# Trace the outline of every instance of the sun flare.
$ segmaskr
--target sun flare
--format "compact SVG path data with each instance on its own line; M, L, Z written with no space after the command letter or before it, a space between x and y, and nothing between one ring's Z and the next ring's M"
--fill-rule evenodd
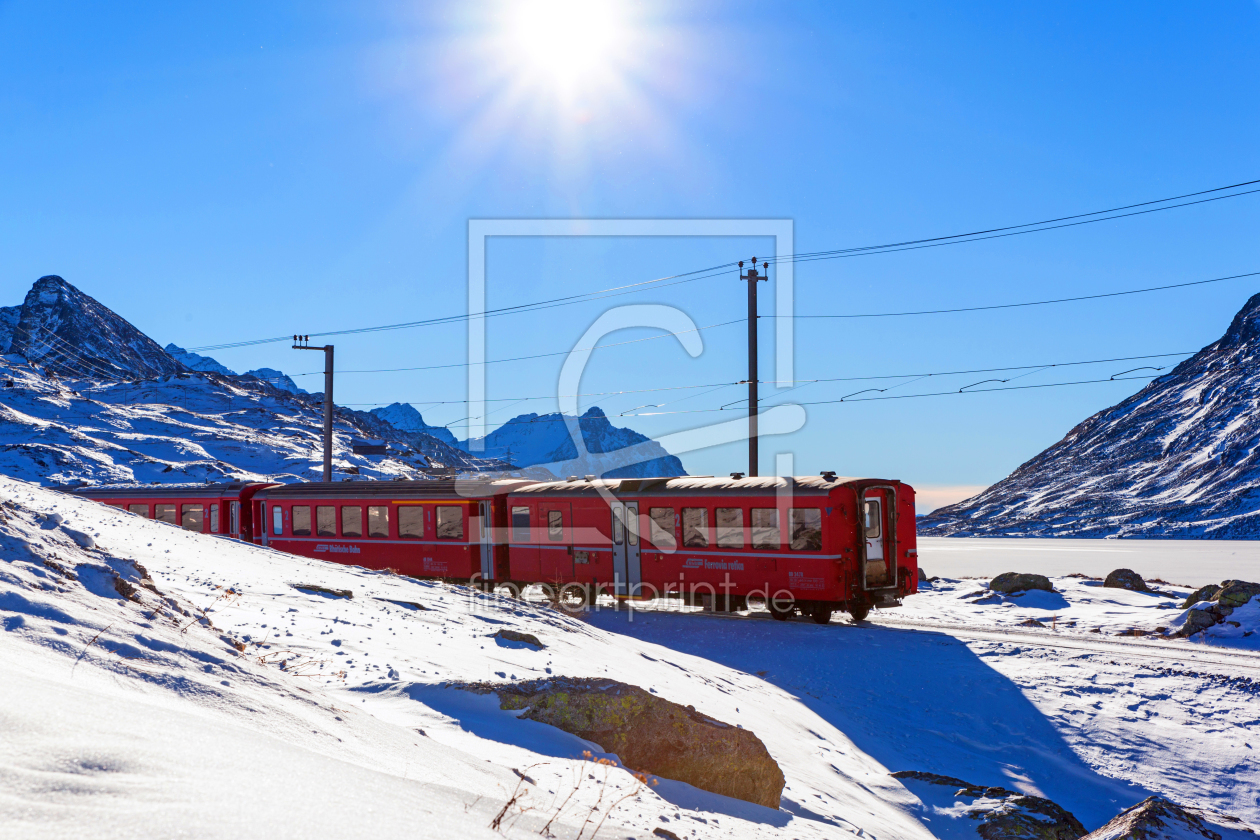
M611 0L520 0L512 5L510 31L517 48L527 64L535 70L552 77L559 82L572 85L611 69L620 47L624 46L626 23L620 4Z

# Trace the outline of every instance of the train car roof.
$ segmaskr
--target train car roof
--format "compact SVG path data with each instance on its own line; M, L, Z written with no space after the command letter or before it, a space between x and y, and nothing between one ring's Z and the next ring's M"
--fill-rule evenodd
M268 487L255 494L256 499L336 499L349 498L394 499L434 498L455 500L480 498L508 493L531 482L519 479L456 479L450 480L323 482L298 483Z
M894 480L869 478L808 476L787 477L775 476L734 478L706 476L628 479L573 479L562 481L538 482L513 490L512 494L560 494L593 495L605 490L617 495L632 494L641 496L662 495L727 495L736 496L775 495L784 491L803 496L825 496L838 487L847 485L864 486L879 484L901 484Z
M113 484L82 486L66 486L54 488L64 492L89 498L163 498L175 495L182 497L228 497L238 495L248 487L259 486L266 486L267 482L234 482L228 483Z

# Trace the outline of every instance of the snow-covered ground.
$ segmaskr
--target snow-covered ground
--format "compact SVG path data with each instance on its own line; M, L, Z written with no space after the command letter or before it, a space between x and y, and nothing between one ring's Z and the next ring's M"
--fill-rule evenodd
M1193 664L1193 642L1167 641L1165 658L1141 657L1101 645L1157 644L1088 632L1084 614L1156 612L1159 599L1060 581L1069 610L1081 611L1074 638L1100 649L1049 648L1042 639L1066 628L990 640L890 624L892 620L984 625L996 634L1019 613L1046 609L1032 601L974 603L975 581L941 581L901 610L878 614L865 626L770 621L764 614L729 616L601 609L580 617L474 590L319 562L178 529L6 478L0 480L0 828L4 837L223 837L536 836L549 818L556 838L589 837L610 804L625 794L597 836L648 838L657 827L681 837L828 838L852 834L884 840L951 835L970 823L924 803L890 771L922 770L1047 796L1093 829L1153 792L1260 823L1257 714L1260 660ZM496 698L450 688L449 682L526 680L550 675L621 679L758 734L788 779L780 811L720 797L672 781L644 789L627 773L590 765L581 752L599 750L573 736L500 710ZM492 637L503 628L535 634L544 650ZM523 792L498 826L489 827L515 793Z
M1129 568L1148 578L1157 578L1196 587L1229 579L1260 580L1260 540L1088 539L989 538L920 537L918 543L920 566L930 574L951 577L992 577L1007 571L1026 571L1055 576L1077 573L1103 577L1116 568Z

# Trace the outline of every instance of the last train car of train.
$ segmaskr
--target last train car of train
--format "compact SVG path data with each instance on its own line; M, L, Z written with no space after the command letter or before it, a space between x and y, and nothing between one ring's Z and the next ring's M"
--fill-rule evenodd
M585 479L532 483L515 488L506 497L511 580L516 583L572 583L628 599L678 598L718 609L741 609L751 601L763 602L773 617L781 621L797 610L823 624L841 609L861 621L872 607L898 606L904 597L917 591L918 571L913 487L895 480L842 478L827 472L815 477L685 477L650 479Z
M125 485L100 485L84 487L64 488L66 492L92 499L144 518L152 519L198 533L212 534L253 542L255 529L252 500L255 493L271 485L267 483L247 482L228 483Z

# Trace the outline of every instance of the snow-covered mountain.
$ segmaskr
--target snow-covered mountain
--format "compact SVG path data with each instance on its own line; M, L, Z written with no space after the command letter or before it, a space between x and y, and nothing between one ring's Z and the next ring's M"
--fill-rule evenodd
M291 481L318 478L322 469L321 430L322 394L308 394L281 371L262 367L239 375L217 361L169 343L165 350L117 314L59 277L49 275L36 282L21 307L0 308L0 370L0 426L0 472L46 483L245 479ZM335 469L364 477L419 477L429 471L513 471L540 478L572 474L624 477L684 474L681 463L653 441L631 430L612 427L599 409L592 409L580 421L586 452L579 454L560 415L518 417L487 438L485 453L460 444L448 429L428 425L412 405L396 404L369 413L336 409ZM396 444L389 456L354 456L352 443L366 439ZM511 465L498 454L512 452Z
M687 475L680 460L666 451L660 444L631 429L613 426L599 407L593 407L579 418L557 413L544 415L528 414L517 416L483 438L460 442L463 449L481 456L500 459L519 466L543 466L557 476L584 475L612 478L626 478ZM576 443L579 429L585 452L579 453Z
M315 396L292 395L259 381L198 373L185 373L138 382L109 382L51 377L13 355L0 357L0 382L12 384L0 389L0 473L46 484L247 480L294 481L319 480L322 474L322 401ZM404 435L370 414L337 409L334 426L334 477L420 478L437 468L476 472L505 465L477 458L426 435ZM389 455L355 455L352 445L363 438L398 442Z
M0 352L20 355L55 374L106 379L150 378L180 373L186 368L155 342L117 314L56 275L47 275L36 281L20 307L6 307L0 320Z
M1109 536L1248 539L1260 537L1260 325L1260 293L1249 299L1222 337L1118 405L1094 415L1070 431L1064 439L976 497L936 511L920 521L920 534L947 536Z
M213 359L184 349L172 343L168 343L164 350L187 368L194 371L214 373L222 375L235 375L235 372Z
M306 390L299 388L290 377L278 370L270 368L260 368L248 371L244 374L238 374L212 358L183 349L170 342L164 349L174 358L190 370L202 372L215 373L226 376L238 376L253 377L267 382L278 389L295 394L307 394Z
M411 404L395 403L386 407L374 408L370 413L378 417L401 431L422 433L430 435L452 446L459 446L455 436L447 427L438 427L427 424L420 413Z

